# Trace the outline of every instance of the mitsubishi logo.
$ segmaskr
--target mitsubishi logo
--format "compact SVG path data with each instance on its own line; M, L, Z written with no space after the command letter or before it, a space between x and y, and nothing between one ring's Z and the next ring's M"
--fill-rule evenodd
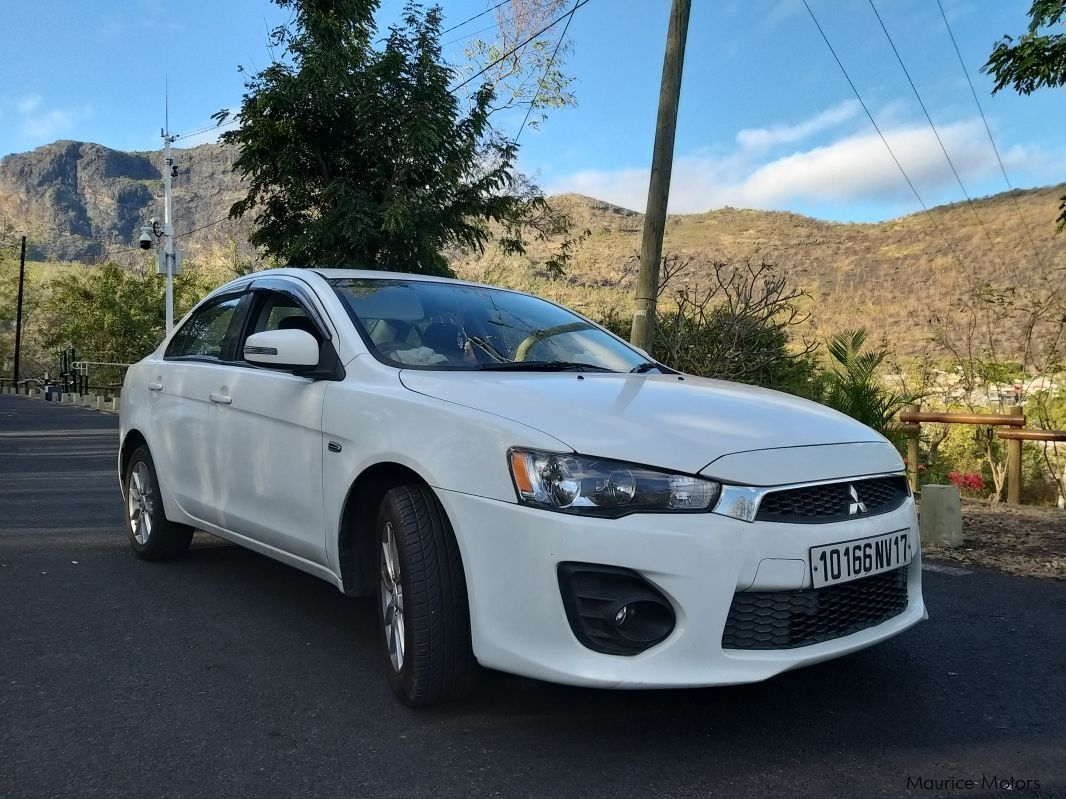
M850 496L853 501L849 505L849 515L855 515L868 512L867 511L866 505L860 501L858 493L854 485L849 485L849 492Z

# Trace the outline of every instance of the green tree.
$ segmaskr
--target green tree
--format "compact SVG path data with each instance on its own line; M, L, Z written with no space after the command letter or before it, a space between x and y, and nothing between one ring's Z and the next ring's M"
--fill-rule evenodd
M151 352L163 338L165 329L164 278L156 273L154 267L141 271L125 269L113 262L95 267L89 267L57 277L50 284L39 309L44 321L41 345L54 350L75 347L79 359L123 363L133 363ZM174 284L175 319L179 319L209 291L234 275L220 275L187 262Z
M1066 0L1034 0L1029 11L1030 24L1027 32L1016 38L1006 35L995 46L982 70L996 78L993 94L1008 86L1019 93L1027 95L1040 88L1052 88L1066 85L1066 34L1041 32L1060 23L1066 16ZM1066 196L1063 196L1056 231L1061 232L1066 224Z
M377 0L274 0L280 7L294 9L294 23L274 29L272 39L282 58L248 78L239 115L241 126L220 136L222 141L239 149L235 167L247 180L248 194L232 206L231 217L253 214L257 226L250 240L271 255L299 265L348 265L445 275L452 273L443 252L446 248L483 249L495 230L506 252L523 252L525 225L540 220L542 232L557 232L566 222L548 213L540 190L515 171L517 148L489 125L493 90L488 84L477 90L465 110L449 87L458 74L441 59L439 7L425 11L409 2L400 23L390 28L380 49L375 48Z

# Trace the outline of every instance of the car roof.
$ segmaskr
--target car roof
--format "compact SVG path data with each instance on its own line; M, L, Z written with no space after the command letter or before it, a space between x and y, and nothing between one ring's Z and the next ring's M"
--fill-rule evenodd
M435 282L484 288L491 288L509 291L514 290L503 287L452 278L419 274L362 269L342 268L293 267L285 267L254 272L247 276L253 279L274 276L291 276L298 277L305 276L309 273L318 275L328 280L341 279L397 280L431 282Z

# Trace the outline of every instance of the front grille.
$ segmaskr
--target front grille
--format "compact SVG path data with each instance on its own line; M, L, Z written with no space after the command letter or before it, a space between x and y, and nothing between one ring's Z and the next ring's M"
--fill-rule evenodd
M879 624L904 612L908 602L907 579L907 566L847 583L822 588L793 591L741 592L734 596L722 640L723 649L767 650L796 648L842 637Z
M909 494L905 476L900 475L889 476L817 485L772 492L764 495L755 518L760 521L795 523L823 523L865 517L889 512L901 506ZM858 497L858 503L850 491L853 487Z

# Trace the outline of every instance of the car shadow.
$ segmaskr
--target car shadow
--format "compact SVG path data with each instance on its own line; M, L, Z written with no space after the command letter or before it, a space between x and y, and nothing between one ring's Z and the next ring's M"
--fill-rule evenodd
M994 698L1004 693L1003 677L993 672L952 665L965 651L953 653L942 637L951 625L945 622L926 623L890 641L846 657L780 675L761 683L740 686L677 690L606 690L561 686L486 670L475 694L463 701L424 711L409 711L392 698L386 682L375 608L370 598L347 598L323 581L239 547L206 543L192 549L180 563L181 579L227 586L222 600L234 604L225 611L235 617L254 607L259 614L252 624L269 623L273 637L298 633L318 655L312 666L321 684L339 691L330 701L341 708L354 672L376 706L406 719L405 724L429 729L439 725L520 724L524 732L558 751L594 736L598 746L639 746L666 753L676 745L690 750L694 741L711 754L749 747L764 760L783 762L815 752L868 749L871 740L884 750L963 745L991 740L1039 738L1039 731L1008 719L1006 724L989 723L989 715L967 697ZM980 629L964 632L980 638Z

